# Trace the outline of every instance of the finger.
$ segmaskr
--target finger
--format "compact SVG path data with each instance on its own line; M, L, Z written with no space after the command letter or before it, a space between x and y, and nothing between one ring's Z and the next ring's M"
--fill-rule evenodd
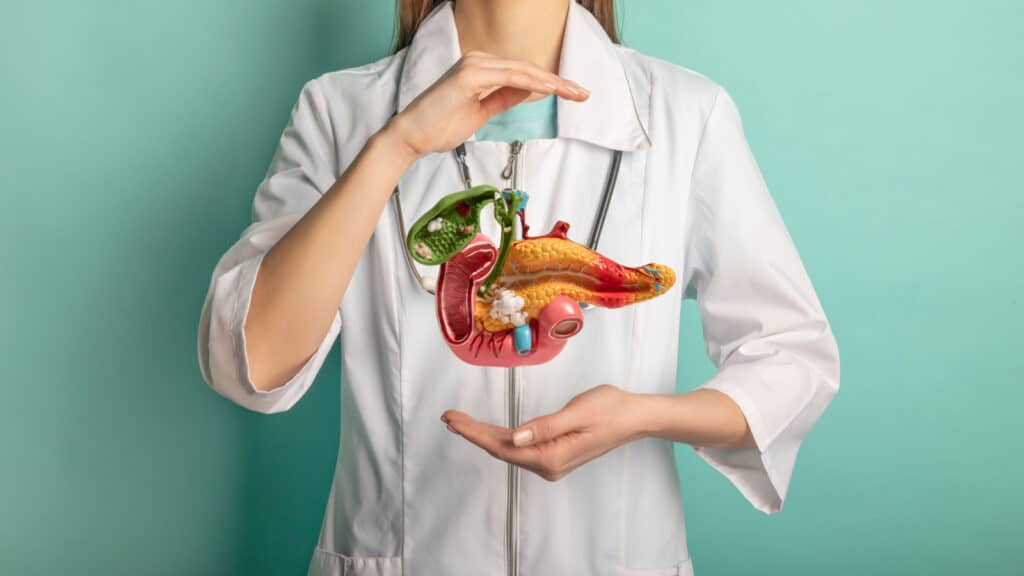
M525 100L532 93L529 91L511 87L502 87L492 92L486 97L480 101L481 106L488 117L499 114L509 109Z
M479 51L471 51L464 54L461 59L461 72L471 75L478 74L482 70L488 70L500 72L516 77L528 76L544 85L548 86L550 91L544 91L533 88L529 88L532 92L549 93L557 93L564 98L576 100L585 100L589 95L589 90L577 83L545 69L532 62L525 60L500 58L490 54ZM517 85L504 82L493 83L495 76L483 76L491 79L492 83L482 87L484 93L488 90L507 85ZM505 76L506 81L510 76Z
M485 432L497 439L507 441L511 446L511 437L512 431L508 428L479 421L464 412L453 410L448 410L442 415L442 419L447 425L449 429L461 435L466 430L471 427L474 431Z
M448 410L443 413L441 418L449 427L464 426L471 424L482 428L500 438L505 438L511 441L511 435L512 431L508 428L479 421L464 412L456 410Z
M579 431L583 427L578 411L571 408L565 408L557 412L533 419L521 425L513 431L512 438L514 445L519 447L532 446L539 443L548 442L575 431Z
M588 94L575 87L568 81L550 73L542 73L528 69L511 69L474 67L466 72L472 90L477 93L484 92L490 89L508 86L543 94L556 94L564 98L578 101L585 100Z
M539 454L535 448L516 448L511 441L511 431L505 428L477 421L469 417L460 417L449 418L448 425L457 433L467 440L483 449L494 457L520 466L539 469L543 468L539 458Z
M498 57L484 57L473 61L473 64L482 68L489 68L524 72L555 84L562 83L583 94L589 94L589 90L574 81L547 70L530 61L499 58Z

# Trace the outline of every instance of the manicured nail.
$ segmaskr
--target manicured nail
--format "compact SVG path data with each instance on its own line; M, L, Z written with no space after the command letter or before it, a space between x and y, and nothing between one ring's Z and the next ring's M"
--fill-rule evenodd
M582 95L589 95L589 90L574 82L572 82L571 85L575 92Z
M521 446L526 444L533 440L533 433L531 429L524 429L526 430L521 430L514 433L512 438L513 444L517 446Z

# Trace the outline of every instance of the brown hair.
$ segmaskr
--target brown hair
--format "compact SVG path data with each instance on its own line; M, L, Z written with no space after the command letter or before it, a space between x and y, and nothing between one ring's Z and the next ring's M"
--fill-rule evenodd
M396 9L397 39L394 51L395 53L409 45L420 24L430 11L446 0L396 0L397 5ZM614 10L614 0L569 0L577 2L593 14L605 30L612 42L619 43Z

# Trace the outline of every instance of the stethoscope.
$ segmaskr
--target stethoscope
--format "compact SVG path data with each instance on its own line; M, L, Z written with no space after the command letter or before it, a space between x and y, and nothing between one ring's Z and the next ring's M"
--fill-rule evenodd
M587 246L592 250L596 250L616 183L622 154L622 150L614 150L612 162L606 180L601 199L596 211L593 224ZM400 187L396 184L392 196L392 204L399 233L399 243L403 248L404 258L410 273L418 285L426 292L430 294L436 294L435 284L432 278L424 277L418 271L405 240L406 230L400 198ZM466 161L465 143L459 145L452 151L460 168L460 173L467 189L473 187ZM510 166L510 186L515 189L518 184L517 162L512 162ZM596 307L586 302L579 302L580 310L588 310ZM515 141L512 146L521 145L521 141Z

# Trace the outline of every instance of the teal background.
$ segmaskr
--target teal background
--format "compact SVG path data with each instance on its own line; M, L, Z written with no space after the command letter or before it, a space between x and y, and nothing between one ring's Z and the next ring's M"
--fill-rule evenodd
M271 416L249 413L209 391L198 372L194 337L213 265L249 222L250 203L303 82L324 71L366 63L386 54L391 40L392 3L367 0L4 1L0 6L0 191L3 400L0 411L0 574L304 574L327 496L337 448L339 355L336 347L310 394L288 413ZM762 515L685 446L679 446L691 550L698 574L1012 574L1021 567L1020 424L1022 358L1021 167L1024 118L1022 3L1010 1L646 1L623 5L620 25L627 45L700 71L726 86L740 107L750 142L835 328L842 356L842 390L802 448L784 511ZM686 303L679 388L689 389L709 376L695 307Z

